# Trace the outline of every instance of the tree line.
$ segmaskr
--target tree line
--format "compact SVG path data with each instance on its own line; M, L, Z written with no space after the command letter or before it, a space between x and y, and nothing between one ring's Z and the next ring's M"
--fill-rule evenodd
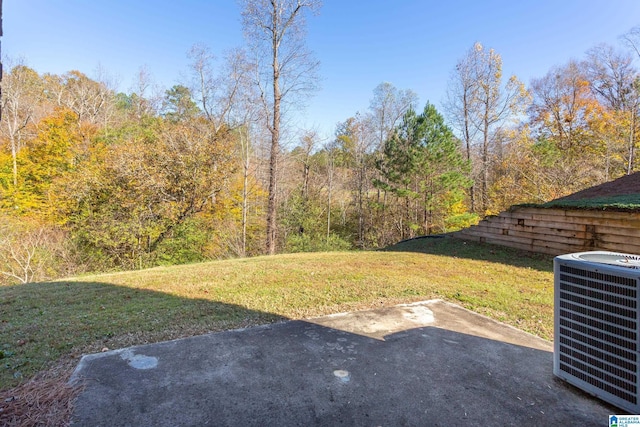
M544 202L637 170L636 154L640 82L635 63L640 56L640 26L623 35L619 46L599 45L588 51L582 60L571 60L525 85L514 76L504 79L500 54L476 42L453 66L442 113L431 102L421 107L414 92L385 82L374 88L369 107L338 124L333 138L324 141L314 130L291 128L282 118L315 88L317 62L304 46L304 19L320 7L316 1L270 2L246 0L242 15L249 45L218 58L205 46L194 46L188 53L191 65L186 80L167 89L159 88L143 67L128 92L118 92L104 75L92 79L78 70L59 75L38 73L21 61L5 61L6 72L2 81L2 121L0 125L0 283L20 283L91 271L140 268L266 253L380 248L406 238L458 230L514 204Z

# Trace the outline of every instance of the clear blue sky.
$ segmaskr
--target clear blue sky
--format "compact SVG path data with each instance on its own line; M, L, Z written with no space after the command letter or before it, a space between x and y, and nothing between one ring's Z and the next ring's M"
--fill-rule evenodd
M388 81L400 89L411 89L419 94L421 106L429 100L440 109L450 74L457 60L477 41L501 54L506 75L514 74L527 84L533 78L541 77L555 65L562 65L571 59L582 59L586 50L600 43L618 44L618 36L640 23L640 1L636 0L486 0L482 1L372 0L325 0L320 15L309 20L308 45L321 63L322 88L310 101L302 122L307 127L316 127L326 138L333 134L336 123L368 108L373 89L381 82ZM4 0L2 56L22 57L28 65L40 72L61 73L76 69L94 78L99 65L118 80L120 90L128 91L140 66L146 66L158 84L167 88L184 80L188 62L186 53L194 43L205 44L220 57L224 51L243 44L239 7L235 0Z

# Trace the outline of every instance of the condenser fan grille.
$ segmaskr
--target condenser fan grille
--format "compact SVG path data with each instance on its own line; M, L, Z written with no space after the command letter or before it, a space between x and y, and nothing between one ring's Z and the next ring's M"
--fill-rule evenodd
M576 255L577 258L585 261L598 263L622 267L634 269L640 269L640 256L636 255L611 253L594 252L590 253L584 253Z

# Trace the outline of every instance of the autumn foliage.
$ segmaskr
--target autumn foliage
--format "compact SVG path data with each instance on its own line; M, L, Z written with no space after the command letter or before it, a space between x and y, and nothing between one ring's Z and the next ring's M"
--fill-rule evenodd
M192 49L194 85L179 84L161 93L150 94L148 76L141 70L137 89L124 94L78 71L41 75L24 64L11 64L2 81L3 120L0 124L0 283L23 283L89 271L138 268L264 253L269 195L277 200L276 251L289 252L382 247L402 239L460 229L514 204L545 202L637 170L639 78L631 51L602 45L587 52L583 61L571 60L525 85L514 76L503 79L501 55L477 43L462 57L454 69L443 114L428 102L422 111L414 93L384 83L375 88L369 108L338 123L334 137L325 142L313 131L296 132L282 128L292 144L279 144L277 185L269 191L272 140L252 77L255 70L241 51L230 56L216 77L206 48ZM637 33L630 32L626 40L632 44Z

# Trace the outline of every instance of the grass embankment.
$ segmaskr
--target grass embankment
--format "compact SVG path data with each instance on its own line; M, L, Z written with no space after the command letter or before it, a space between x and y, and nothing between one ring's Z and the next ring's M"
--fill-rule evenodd
M562 199L549 202L537 206L545 208L561 208L576 209L599 210L639 211L640 211L640 194L626 194L624 195L616 195L576 199L572 199L564 200Z
M553 279L551 258L534 256L507 249L443 238L417 240L397 245L386 251L296 254L222 261L128 272L87 276L55 282L0 287L0 390L5 390L57 364L73 366L81 354L132 345L288 319L298 319L326 314L436 298L448 300L548 339L552 339L553 319Z

